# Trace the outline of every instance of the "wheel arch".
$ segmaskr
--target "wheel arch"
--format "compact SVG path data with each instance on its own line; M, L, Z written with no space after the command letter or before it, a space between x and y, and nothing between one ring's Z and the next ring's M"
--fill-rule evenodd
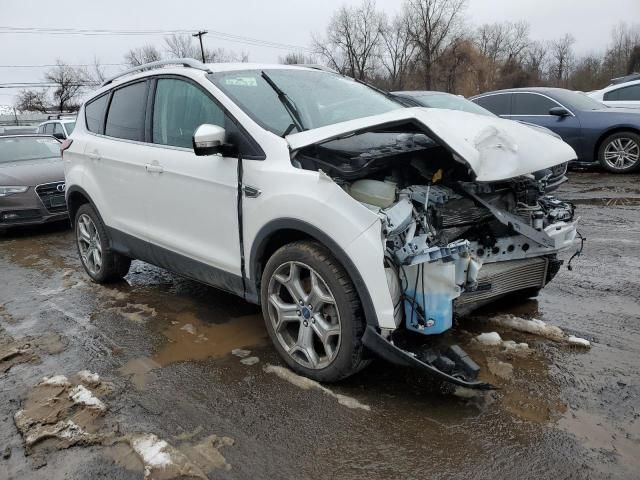
M249 264L250 280L247 285L247 293L248 299L259 303L261 278L265 264L274 252L281 247L292 242L305 239L317 242L327 248L345 269L355 287L361 302L367 323L375 327L379 325L377 315L368 289L359 271L347 254L331 237L316 227L304 221L295 219L279 219L270 222L262 227L255 237L251 247Z
M610 128L601 134L595 143L594 148L593 154L593 158L597 161L599 161L599 151L602 144L606 138L614 134L625 132L630 132L640 136L640 129L634 126L630 125L619 125Z

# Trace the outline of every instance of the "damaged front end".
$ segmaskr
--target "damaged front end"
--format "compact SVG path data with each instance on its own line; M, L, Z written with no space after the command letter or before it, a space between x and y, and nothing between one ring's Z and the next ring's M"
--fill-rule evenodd
M366 346L393 363L420 368L449 382L473 388L492 388L477 380L479 368L457 345L438 347L433 339L419 343L402 341L402 331L428 336L442 334L452 327L454 313L467 313L480 306L509 294L533 295L552 279L561 265L558 254L572 246L577 232L573 205L548 194L565 181L566 163L576 155L566 144L552 137L520 126L474 124L466 136L458 134L448 143L443 136L444 121L440 123L441 131L430 127L421 113L409 121L363 128L310 144L296 151L293 162L300 168L325 172L354 199L378 215L382 226L382 242L385 253L385 272L394 307L396 330L368 328L363 339ZM511 177L491 172L491 161L512 162L518 158L518 137L528 139L528 134L537 138L539 155L555 155L559 161L542 160L541 169L530 173L522 171L522 166L498 165L496 169L517 174ZM460 155L459 151L472 152L470 161ZM526 162L536 165L528 151ZM463 120L470 115L457 112Z

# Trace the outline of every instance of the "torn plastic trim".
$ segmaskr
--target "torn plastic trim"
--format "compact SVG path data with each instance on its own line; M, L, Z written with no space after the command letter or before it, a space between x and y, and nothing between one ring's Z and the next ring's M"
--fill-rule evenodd
M457 385L473 389L484 390L492 390L498 388L490 384L474 380L468 380L456 376L450 375L431 364L421 361L413 354L398 347L386 339L376 331L376 329L369 325L365 331L362 341L365 346L381 358L393 364L401 366L415 368L425 372L441 380Z

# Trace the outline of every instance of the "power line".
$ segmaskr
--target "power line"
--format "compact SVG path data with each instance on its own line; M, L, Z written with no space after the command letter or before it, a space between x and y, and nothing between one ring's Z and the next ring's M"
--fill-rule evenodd
M103 35L114 36L176 35L185 34L193 34L194 30L179 29L175 30L127 30L105 29L90 29L56 28L22 27L0 26L0 34L24 34L47 35L74 35L97 36ZM279 49L305 51L312 51L309 48L298 45L272 41L250 37L242 36L214 30L208 30L208 34L221 40L255 46Z
M58 67L58 64L45 64L37 65L0 65L0 68L45 68ZM97 65L102 67L109 66L126 66L130 64L125 63L98 63ZM92 67L97 64L64 64L65 66L74 67Z

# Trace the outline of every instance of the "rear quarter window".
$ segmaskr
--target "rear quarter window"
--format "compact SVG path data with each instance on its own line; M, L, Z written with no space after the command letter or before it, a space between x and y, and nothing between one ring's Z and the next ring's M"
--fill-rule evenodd
M104 121L109 95L108 93L88 103L85 107L85 116L87 129L91 132L102 134L104 131Z

